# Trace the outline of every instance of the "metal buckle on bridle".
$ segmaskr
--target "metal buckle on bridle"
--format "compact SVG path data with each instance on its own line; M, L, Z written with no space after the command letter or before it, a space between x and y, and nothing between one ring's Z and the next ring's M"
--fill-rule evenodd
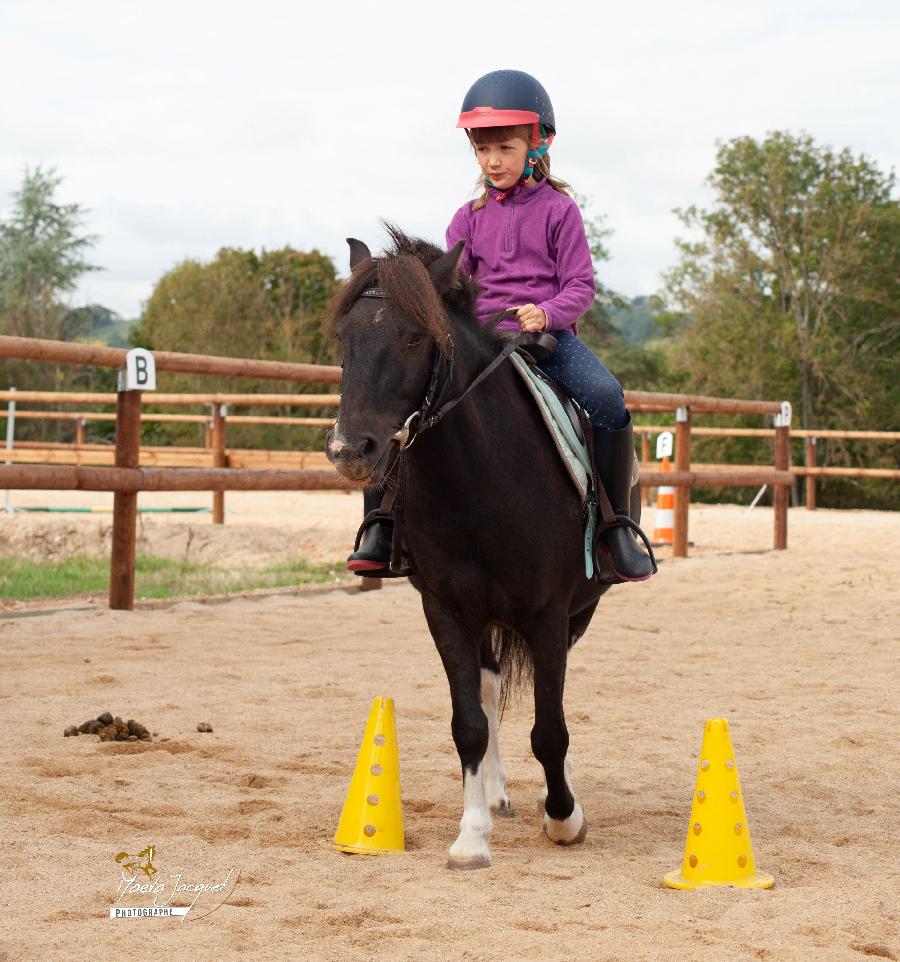
M400 452L411 446L417 436L417 432L412 427L416 419L421 419L421 411L417 410L407 418L402 428L393 434L390 440L398 442Z

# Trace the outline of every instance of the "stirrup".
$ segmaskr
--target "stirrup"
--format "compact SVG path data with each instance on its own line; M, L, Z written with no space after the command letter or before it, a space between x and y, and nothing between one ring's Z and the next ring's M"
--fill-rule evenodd
M375 578L384 578L407 577L413 572L409 566L394 565L393 550L386 564L372 568L363 568L358 570L350 569L356 576ZM356 534L353 553L358 552L363 538L366 532L373 524L381 523L390 525L393 531L394 519L391 515L376 509L365 516Z
M645 547L651 563L652 571L646 580L658 573L658 567L651 543L639 525L626 515L616 514L613 522L607 524L601 520L597 531L595 544L612 557L612 552L602 540L602 536L609 530L616 527L627 527L637 534ZM620 578L613 568L613 578L598 578L600 584L607 585L626 583L625 579Z

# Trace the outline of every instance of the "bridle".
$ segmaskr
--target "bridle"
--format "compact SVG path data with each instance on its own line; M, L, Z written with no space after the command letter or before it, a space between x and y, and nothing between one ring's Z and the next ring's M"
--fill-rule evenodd
M444 366L447 372L442 385L451 384L454 364L454 345L451 335L447 335L447 359L435 344L430 380L422 403L405 421L402 427L389 439L398 443L400 452L408 449L420 434L436 425L479 384L486 378L519 347L522 336L521 332L511 339L504 348L473 380L460 395L450 399L431 414L441 383L441 371ZM363 291L358 297L365 297L385 299L387 294L380 288L372 287ZM506 313L515 313L511 310Z

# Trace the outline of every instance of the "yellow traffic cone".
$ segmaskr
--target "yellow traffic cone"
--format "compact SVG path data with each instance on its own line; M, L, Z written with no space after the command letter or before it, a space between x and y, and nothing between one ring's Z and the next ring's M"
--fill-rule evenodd
M775 880L769 873L757 872L727 719L715 718L706 722L682 868L666 875L663 882L671 888L688 889L725 885L746 888L770 888Z
M377 697L373 702L350 787L346 798L333 844L340 851L363 854L381 854L405 850L399 770L399 757L393 699Z

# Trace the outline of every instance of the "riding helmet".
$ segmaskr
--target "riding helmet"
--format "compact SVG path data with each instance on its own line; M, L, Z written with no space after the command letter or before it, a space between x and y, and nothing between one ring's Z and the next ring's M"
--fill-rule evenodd
M478 79L470 88L464 99L457 127L469 129L480 127L503 126L523 124L537 124L544 128L545 136L554 134L556 130L553 108L549 96L543 86L532 76L522 71L504 69L491 72Z

